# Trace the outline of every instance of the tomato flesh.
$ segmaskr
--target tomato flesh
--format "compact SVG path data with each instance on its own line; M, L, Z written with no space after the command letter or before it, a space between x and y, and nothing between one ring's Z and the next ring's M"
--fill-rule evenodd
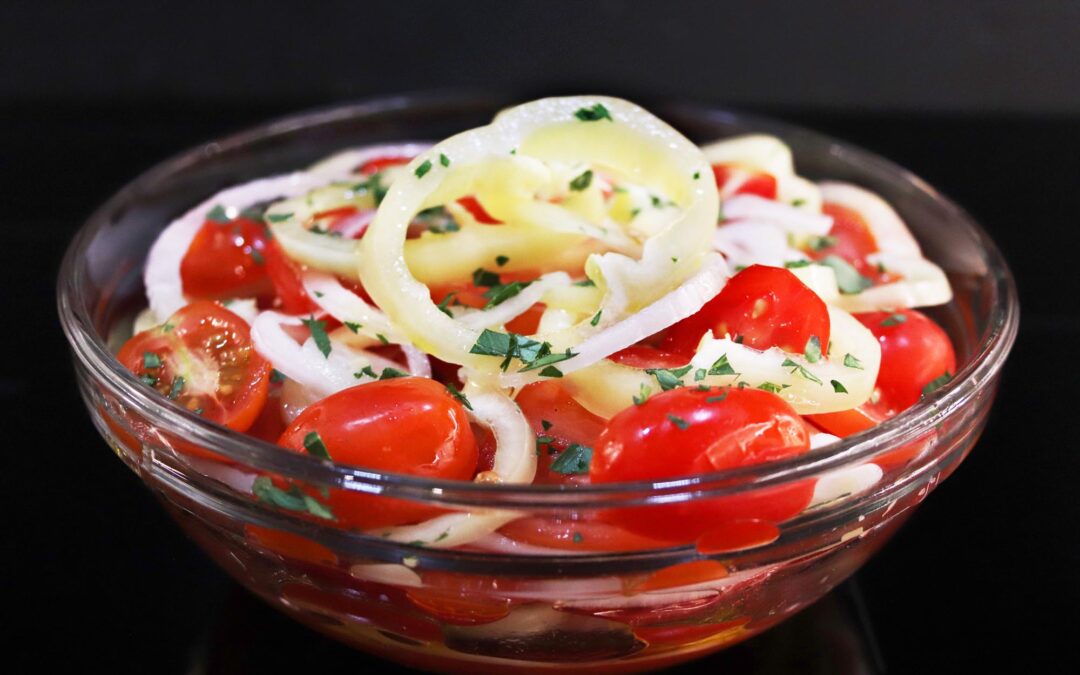
M478 457L477 447L464 408L442 385L430 379L409 377L384 380L360 385L337 392L307 407L283 433L277 444L300 453L308 453L304 440L313 432L317 433L333 461L380 471L387 471L435 479L470 480L475 473ZM397 525L420 521L442 513L441 509L423 504L343 490L333 490L327 502L339 525L364 529Z
M606 420L591 413L582 406L557 381L544 381L525 386L516 398L516 402L525 415L538 439L551 439L546 442L538 442L537 472L534 483L580 483L585 476L565 475L550 470L551 463L572 443L591 447L604 427Z
M205 221L192 241L181 262L180 271L184 293L191 297L203 299L224 299L232 297L257 297L269 299L272 288L268 278L265 263L265 253L269 241L264 224L240 216L228 222Z
M213 301L196 301L182 308L162 325L135 335L122 347L117 356L121 363L156 391L208 419L238 431L246 431L258 416L267 398L271 367L254 349L247 324L238 316Z
M753 194L769 199L777 199L777 182L775 177L767 173L753 170L731 164L717 164L712 166L717 188L723 192L729 183L737 180L742 182L731 194Z
M711 330L716 338L729 334L734 338L742 338L743 344L758 350L764 350L774 346L788 352L803 353L810 338L816 336L823 347L829 343L830 321L827 307L820 297L804 284L790 270L753 264L731 278L717 296L704 305L701 310L671 327L660 345L661 349L684 356L684 363L694 354L704 332Z
M809 435L800 417L778 396L756 389L722 388L678 388L655 395L642 404L630 407L610 419L596 442L589 474L593 483L604 483L685 477L794 457L809 450ZM809 502L813 489L812 480L725 497L702 499L665 505L613 509L604 514L605 519L636 533L671 541L686 542L695 540L726 521L750 519L778 522L798 514Z

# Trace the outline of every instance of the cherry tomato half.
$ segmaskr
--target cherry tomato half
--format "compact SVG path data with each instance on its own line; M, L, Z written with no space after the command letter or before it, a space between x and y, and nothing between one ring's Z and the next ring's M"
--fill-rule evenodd
M726 186L734 181L741 181L740 185L730 194L753 194L770 199L777 199L777 183L776 178L765 172L755 171L731 164L717 164L712 167L718 190L723 191Z
M258 416L267 398L271 366L253 349L248 325L240 317L213 301L197 301L182 308L162 325L135 335L122 347L117 356L121 363L159 393L208 419L238 431L246 431Z
M277 300L276 304L282 311L292 314L308 314L316 311L317 307L307 294L303 286L302 277L303 271L301 265L290 258L276 241L270 241L265 250L266 269L273 286Z
M314 432L333 461L380 471L388 471L436 479L471 480L475 472L478 456L476 444L464 408L442 385L430 379L407 377L363 384L337 392L305 409L279 439L278 444L300 453L310 453ZM443 510L430 506L352 491L334 490L328 498L329 507L339 525L364 529L416 522L439 514Z
M525 386L516 398L516 402L528 420L538 438L538 459L535 483L566 483L581 482L579 477L552 472L549 467L554 459L572 443L591 447L604 427L606 420L591 413L582 406L556 381L544 381Z
M679 388L655 395L640 405L630 407L611 418L595 445L589 474L593 483L603 483L685 477L782 459L802 454L809 449L809 436L801 419L787 403L773 394L756 389L722 388ZM605 513L604 518L631 531L666 541L690 542L730 521L753 519L778 522L796 515L809 503L813 489L812 480L737 495L654 506L614 509Z
M242 216L227 222L206 221L199 230L181 261L180 272L185 295L202 299L225 299L231 297L252 297L269 298L271 288L265 265L265 252L268 242L265 225Z
M822 299L787 269L757 265L753 265L733 276L718 294L695 314L677 323L670 328L660 346L663 350L685 356L687 361L693 355L702 336L710 329L717 338L727 334L742 338L745 345L761 350L776 346L787 352L803 353L810 338L815 335L823 346L827 345L830 335L830 321L827 308Z

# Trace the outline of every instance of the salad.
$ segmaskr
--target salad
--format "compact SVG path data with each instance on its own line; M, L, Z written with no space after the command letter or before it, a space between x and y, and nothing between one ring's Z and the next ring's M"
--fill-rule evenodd
M951 286L888 203L862 187L836 182L815 183L797 174L790 149L777 138L754 134L698 146L645 110L621 99L591 96L541 99L503 111L489 124L440 141L347 149L301 171L254 180L223 190L168 224L150 249L144 275L148 304L116 357L149 389L209 421L324 461L427 478L497 484L580 485L679 478L795 457L890 419L948 381L957 367L954 350L944 330L917 309L951 301ZM770 537L776 525L827 501L874 484L891 465L907 462L923 450L913 446L831 481L813 479L728 497L615 509L575 519L480 508L457 511L354 491L320 489L271 475L257 475L245 484L252 498L316 521L425 547L528 551L624 551L697 543L700 550L721 550ZM252 536L297 555L296 544L254 527ZM187 444L181 450L195 459L217 455Z

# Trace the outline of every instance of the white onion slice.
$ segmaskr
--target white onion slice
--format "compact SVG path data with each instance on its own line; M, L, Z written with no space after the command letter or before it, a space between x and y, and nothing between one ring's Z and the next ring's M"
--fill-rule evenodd
M489 511L457 512L438 516L418 524L374 529L368 533L397 542L406 543L414 543L430 548L448 548L468 544L488 535L520 515L512 511Z
M473 408L469 413L473 420L491 430L497 443L494 461L493 470L503 484L527 484L532 482L536 468L535 436L527 420L515 402L498 390L482 388L471 382L467 382L464 391Z
M190 246L206 219L206 214L216 206L220 206L230 215L256 203L280 197L291 198L321 185L321 179L303 172L254 180L219 192L190 210L167 226L154 242L148 254L144 274L144 281L150 308L156 317L168 317L187 304L188 300L184 294L180 270L181 263Z
M527 311L535 304L539 302L548 290L570 285L571 279L566 273L560 271L543 275L519 292L519 294L488 310L466 310L454 316L458 321L474 329L490 328L507 323Z
M746 220L728 223L718 227L713 240L714 248L723 254L731 267L748 267L755 264L783 267L785 262L806 260L807 256L801 251L790 246L787 235L782 228L772 223Z
M393 325L385 314L345 287L332 275L314 271L304 272L302 279L303 287L310 298L320 309L339 321L359 324L359 332L374 338L381 334L389 340L400 344L408 342L401 333Z
M773 224L781 228L792 237L796 246L800 245L812 236L822 236L828 233L832 226L832 218L826 215L811 213L789 205L751 194L739 194L723 202L723 215L726 221L748 220Z
M382 563L380 564L354 564L349 569L350 575L357 579L401 587L419 588L423 585L421 577L413 570L401 564Z
M835 501L864 493L876 484L883 477L883 470L873 462L855 466L842 468L822 475L817 479L812 498L807 510L820 507Z
M796 175L793 158L790 148L778 138L761 134L755 134L729 138L704 146L702 150L710 164L729 164L764 171L777 179L777 200L809 213L821 213L822 197L818 188L815 184ZM734 188L726 191L725 198L734 192Z
M674 290L632 315L599 331L574 347L576 356L557 363L557 368L565 374L586 368L619 351L697 312L720 291L729 274L726 264L720 256L711 253L705 259L698 272ZM500 378L500 384L505 387L520 387L540 378L538 371L504 373Z

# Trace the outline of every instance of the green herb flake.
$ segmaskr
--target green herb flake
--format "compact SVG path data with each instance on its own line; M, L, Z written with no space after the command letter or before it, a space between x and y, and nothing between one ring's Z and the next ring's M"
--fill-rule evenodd
M687 430L691 424L682 418L669 413L667 416L668 420L672 422L675 426L681 430Z
M590 321L590 323L593 327L597 326L601 318L602 310L594 315Z
M385 380L405 377L409 377L410 373L405 372L391 367L385 367L383 370L379 378L381 380Z
M439 160L441 166L445 167L449 167L451 163L450 159L444 154L440 153Z
M707 369L700 368L695 371L694 376L694 381L697 382L704 380L708 373Z
M694 367L689 364L685 366L677 369L646 369L645 372L653 376L657 381L663 391L666 391L683 386L682 378Z
M379 377L370 364L365 366L358 372L354 372L354 378L361 379L366 376L372 379L376 379Z
M820 251L832 247L837 243L835 237L827 236L813 236L808 239L808 246L815 251Z
M820 385L823 384L822 380L810 372L808 369L789 358L785 358L782 364L782 367L792 367L791 374L797 374L808 380L816 383Z
M700 178L700 171L695 171L693 175L693 180L699 180Z
M787 386L783 386L770 382L764 382L757 387L757 388L771 393L778 394Z
M421 178L429 172L432 168L432 164L430 160L426 160L416 168L414 172L417 178Z
M255 264L260 266L265 264L265 258L261 252L257 249L253 248L250 254L252 259Z
M555 366L549 365L540 370L539 375L545 377L555 378L559 378L563 377L563 373L557 368Z
M550 465L550 470L563 475L576 475L588 473L594 449L590 447L575 443L568 446Z
M271 223L278 223L286 221L292 218L295 215L291 212L287 213L278 213L270 214L266 216L266 220Z
M144 374L139 376L139 380L144 384L152 388L156 388L158 381L158 377L150 374Z
M321 437L317 431L311 431L305 435L302 442L303 446L309 454L318 458L326 460L332 460L327 448Z
M326 322L322 320L317 320L313 317L301 320L303 325L309 329L312 338L320 352L328 359L332 347L330 339L325 329Z
M584 536L579 532L574 531L572 538L573 543L578 544L582 543L584 540Z
M570 182L569 186L571 191L584 191L591 185L593 174L592 170L587 170L572 180Z
M232 219L227 214L225 208L220 205L215 205L205 216L205 220L219 224L228 224Z
M547 431L551 429L553 425L553 423L547 420L541 420L541 425L544 430Z
M170 390L167 397L171 400L177 400L185 385L185 381L184 377L179 375L174 377L171 383Z
M498 255L495 259L497 266L501 267L505 265L511 259L507 256L503 255Z
M156 353L149 351L145 351L143 355L143 366L147 369L158 369L162 364L160 357Z
M716 376L731 375L736 375L736 372L730 364L726 352L716 360L708 370L708 374Z
M848 393L848 391L840 381L834 379L830 381L835 393Z
M578 281L573 283L574 286L583 287L595 287L595 282L591 279L586 279Z
M788 261L784 263L784 267L788 269L793 269L804 268L809 266L812 264L806 260L796 260L794 261Z
M807 342L804 351L804 356L809 363L816 363L821 360L823 356L821 346L820 338L816 335L812 335Z
M452 384L446 383L445 386L449 393L456 399L466 408L469 410L474 410L470 402L465 395Z
M922 395L927 396L948 383L953 379L953 375L947 371L945 373L928 383L922 390Z
M907 316L901 313L892 313L880 322L881 327L889 327L899 325L907 321Z
M575 111L574 115L578 120L586 122L599 121L605 119L609 121L614 121L606 107L600 103L597 103L588 108L581 108Z
M358 334L359 330L362 328L362 324L354 322L345 321L343 324L349 330L355 334Z
M483 296L489 300L483 309L490 309L517 295L525 288L531 284L531 282L514 281L508 284L500 284L493 286L487 291L483 292Z
M175 325L168 323L166 323L161 326L161 331L166 333L170 332L174 329Z
M873 283L870 279L862 275L849 263L841 257L834 255L828 255L819 262L824 265L828 266L834 271L840 292L844 294L857 294L871 287Z
M390 343L389 339L384 335L380 333L376 333L376 338L384 345L389 345Z
M493 287L501 285L501 280L498 274L478 267L472 274L472 279L475 286Z
M706 403L719 403L724 401L727 397L727 391L719 395L715 396L710 396L705 399Z
M437 308L448 317L453 318L452 312L448 309L448 305L452 302L456 292L450 292L438 303Z
M844 355L843 364L846 367L857 369L864 369L864 367L861 362L861 361L851 354L849 353Z
M280 383L286 380L286 376L280 371L276 369L271 369L270 382L273 383Z
M297 485L291 485L287 491L277 487L268 476L258 476L252 484L252 492L258 500L276 507L296 512L305 512L326 520L334 520L334 515L328 507L309 495L305 494Z
M632 396L632 398L634 405L642 405L647 401L651 392L651 388L643 383L640 383L639 395Z

